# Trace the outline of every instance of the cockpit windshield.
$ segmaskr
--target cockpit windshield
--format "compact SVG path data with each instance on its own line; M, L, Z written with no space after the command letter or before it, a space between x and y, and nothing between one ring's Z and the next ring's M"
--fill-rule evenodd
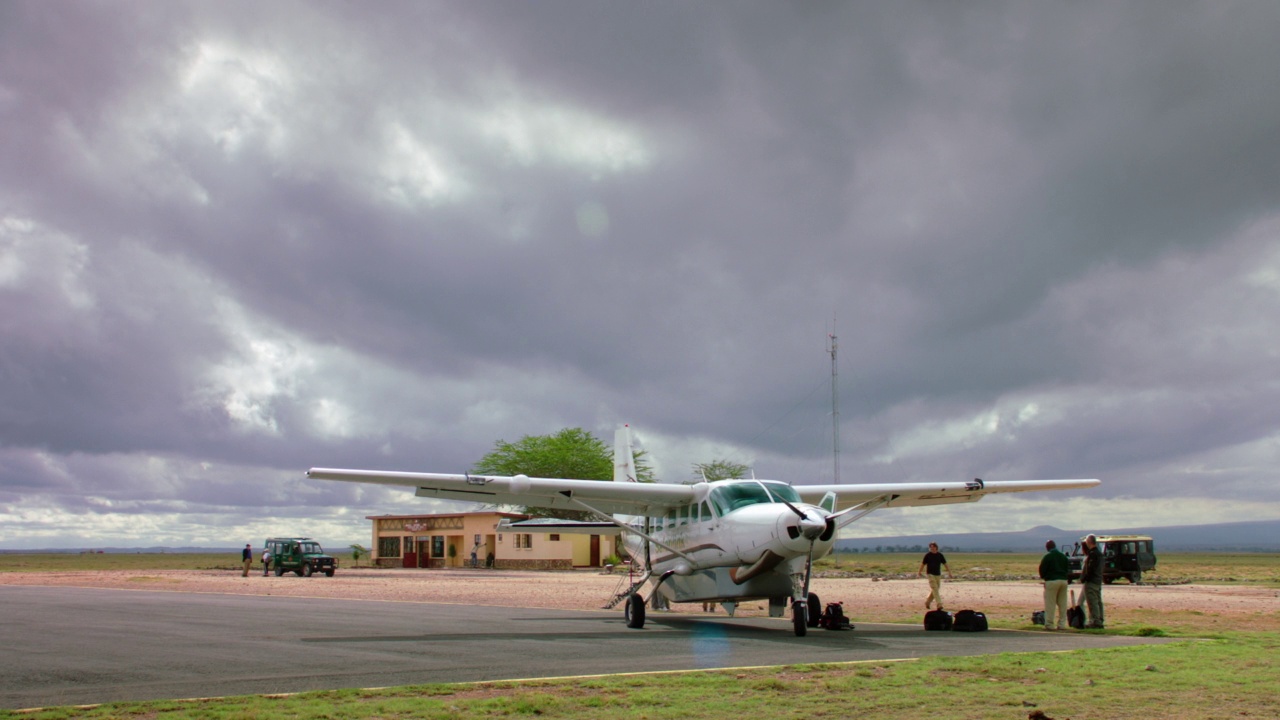
M710 494L710 499L720 511L721 516L740 508L756 504L779 503L785 501L793 504L802 502L797 492L790 486L776 481L740 481L714 488Z

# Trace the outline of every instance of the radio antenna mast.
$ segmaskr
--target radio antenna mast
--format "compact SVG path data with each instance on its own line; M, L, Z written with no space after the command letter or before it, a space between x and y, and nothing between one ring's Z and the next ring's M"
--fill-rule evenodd
M833 449L834 483L840 484L840 440L837 371L837 337L835 333L833 323L833 331L829 335L829 353L831 357L832 386Z

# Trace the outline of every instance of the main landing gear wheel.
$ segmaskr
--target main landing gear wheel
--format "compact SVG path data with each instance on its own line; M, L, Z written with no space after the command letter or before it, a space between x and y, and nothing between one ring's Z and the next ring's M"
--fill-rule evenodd
M637 593L633 593L628 598L624 611L624 615L627 627L635 629L639 629L643 628L645 621L645 603L643 597Z
M793 626L796 637L802 637L807 634L808 624L808 617L806 605L804 601L794 601L792 606L793 616Z
M809 593L808 598L807 612L808 614L808 627L819 627L822 614L822 607L819 596L814 593Z

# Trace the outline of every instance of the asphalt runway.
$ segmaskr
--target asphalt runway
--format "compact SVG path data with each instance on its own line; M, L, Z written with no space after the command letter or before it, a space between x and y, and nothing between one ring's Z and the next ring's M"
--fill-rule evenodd
M644 630L626 629L621 612L520 609L460 605L52 587L0 586L0 708L12 709L121 701L297 692L330 689L821 662L838 662L1112 647L1160 640L1075 633L992 631L984 633L925 632L917 626L858 624L854 631L836 632L813 629L805 638L794 637L788 620L652 613Z

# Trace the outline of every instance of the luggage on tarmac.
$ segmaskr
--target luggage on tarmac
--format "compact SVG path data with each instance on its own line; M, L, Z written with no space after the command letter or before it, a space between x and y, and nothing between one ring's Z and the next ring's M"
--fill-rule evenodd
M818 626L830 630L849 630L853 629L853 625L844 614L841 601L827 604L827 605L819 620Z
M968 609L957 611L953 619L953 630L964 632L979 632L988 630L988 623L984 613Z
M924 617L924 629L927 631L946 631L952 629L953 619L951 614L942 610L933 610L926 613Z

